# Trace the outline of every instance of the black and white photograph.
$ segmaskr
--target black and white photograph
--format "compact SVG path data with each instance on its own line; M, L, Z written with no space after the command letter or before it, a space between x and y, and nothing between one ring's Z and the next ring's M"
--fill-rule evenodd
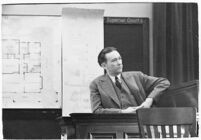
M196 138L200 137L199 128L199 59L199 3L195 1L172 1L168 2L162 1L149 1L145 2L127 1L69 1L38 1L29 2L17 0L9 2L4 1L1 5L1 75L2 125L1 139L59 139L63 140L70 139L153 139L176 138L180 139L187 138Z

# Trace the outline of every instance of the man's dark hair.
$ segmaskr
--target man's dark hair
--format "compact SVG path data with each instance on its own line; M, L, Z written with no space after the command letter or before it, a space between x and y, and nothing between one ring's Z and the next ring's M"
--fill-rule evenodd
M102 49L98 56L98 62L101 67L101 65L103 62L107 62L106 61L105 55L108 53L109 53L113 51L117 51L118 50L114 47L107 47L103 49Z

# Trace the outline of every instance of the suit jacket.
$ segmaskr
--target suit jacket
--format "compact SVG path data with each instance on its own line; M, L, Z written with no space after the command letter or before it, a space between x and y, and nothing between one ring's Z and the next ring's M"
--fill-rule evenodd
M140 72L134 71L130 71L132 72L124 72L122 73L122 77L128 87L130 91L134 96L139 106L142 102L144 102L147 97L153 98L154 102L158 101L159 97L163 92L166 89L170 86L170 82L167 80L168 79L149 76ZM89 89L90 87L90 99L92 111L94 113L120 113L121 107L120 102L115 91L113 84L109 76L107 74L98 77L94 80L91 83Z

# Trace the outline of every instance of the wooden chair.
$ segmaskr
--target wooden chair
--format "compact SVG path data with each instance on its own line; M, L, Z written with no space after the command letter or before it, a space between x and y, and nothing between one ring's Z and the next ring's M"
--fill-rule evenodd
M180 107L176 108L157 108L141 109L137 110L137 114L138 122L140 133L142 138L172 138L191 137L196 137L196 110L195 108L187 107Z

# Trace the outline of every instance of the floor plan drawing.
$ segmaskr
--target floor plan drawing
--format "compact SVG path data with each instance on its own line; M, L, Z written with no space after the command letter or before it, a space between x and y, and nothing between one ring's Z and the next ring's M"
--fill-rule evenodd
M41 93L41 91L43 83L43 77L41 74L41 43L39 42L20 42L20 40L16 39L4 39L2 40L3 44L3 56L3 79L6 83L3 87L3 92L7 92L18 93L18 92L23 93L30 93L28 92L35 93ZM15 87L17 88L12 88Z

